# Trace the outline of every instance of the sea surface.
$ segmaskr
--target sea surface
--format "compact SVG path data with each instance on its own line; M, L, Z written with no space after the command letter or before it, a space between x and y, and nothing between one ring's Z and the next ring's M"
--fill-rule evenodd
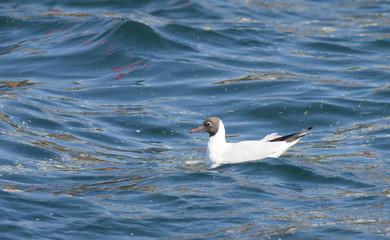
M311 0L219 0L213 1L197 0L64 0L20 1L2 0L0 7L0 239L315 239L390 239L390 2L382 0L319 1ZM255 140L274 132L288 134L313 126L312 132L280 157L211 168L204 162L208 133L188 134L189 130L199 126L208 116L218 116L224 121L228 141Z

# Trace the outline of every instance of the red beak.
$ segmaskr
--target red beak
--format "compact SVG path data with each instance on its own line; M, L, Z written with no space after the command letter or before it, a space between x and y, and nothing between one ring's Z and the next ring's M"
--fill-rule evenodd
M204 129L202 126L191 130L189 133L193 133L201 131L204 131Z

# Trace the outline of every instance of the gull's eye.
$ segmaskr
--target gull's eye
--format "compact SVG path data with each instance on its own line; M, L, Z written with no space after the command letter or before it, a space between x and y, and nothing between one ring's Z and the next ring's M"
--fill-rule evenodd
M207 122L206 125L208 127L209 127L213 124L211 122Z

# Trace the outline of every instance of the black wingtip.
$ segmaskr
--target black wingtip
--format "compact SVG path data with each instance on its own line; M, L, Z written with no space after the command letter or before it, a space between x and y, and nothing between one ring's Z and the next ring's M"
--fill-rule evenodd
M301 138L305 136L310 133L309 131L314 127L310 127L308 128L302 130L302 131L295 133L287 135L270 140L268 141L271 142L275 142L282 141L291 142Z

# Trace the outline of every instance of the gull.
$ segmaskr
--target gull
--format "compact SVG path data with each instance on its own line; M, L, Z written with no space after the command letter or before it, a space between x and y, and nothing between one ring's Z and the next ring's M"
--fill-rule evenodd
M225 128L222 120L217 117L210 117L205 120L201 126L190 131L189 133L193 133L202 131L209 133L209 138L207 146L206 158L207 164L210 164L212 168L225 164L230 164L258 160L266 158L276 158L282 155L289 148L297 143L301 138L310 133L311 127L304 129L299 132L283 136L274 133L267 135L262 140L248 141L243 141L235 143L226 142L225 137Z

